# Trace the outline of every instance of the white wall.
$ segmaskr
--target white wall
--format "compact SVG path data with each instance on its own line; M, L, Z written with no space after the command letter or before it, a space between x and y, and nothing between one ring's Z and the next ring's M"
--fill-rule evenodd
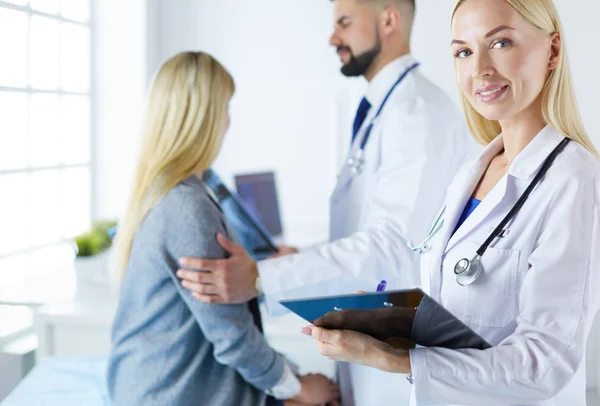
M153 70L168 57L179 51L197 49L209 52L220 60L235 77L237 88L231 107L231 126L223 150L215 166L227 180L236 172L274 169L277 175L285 229L292 241L301 243L326 238L328 226L328 199L338 167L330 158L337 148L335 133L335 99L340 82L339 63L335 54L328 45L331 22L331 3L322 0L263 0L250 2L238 0L180 0L178 1L152 1L160 16L156 24L158 43L152 44L154 54L151 63Z

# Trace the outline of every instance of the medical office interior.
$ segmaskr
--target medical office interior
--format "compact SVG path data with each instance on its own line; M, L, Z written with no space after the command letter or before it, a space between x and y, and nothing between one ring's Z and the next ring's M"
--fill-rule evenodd
M90 258L76 258L72 241L102 221L117 221L123 213L136 159L146 91L154 73L167 58L184 50L203 50L213 55L232 73L237 89L230 106L231 125L214 168L230 188L242 192L246 183L266 181L277 242L303 247L328 240L328 201L347 152L353 116L367 84L363 79L348 79L341 74L339 58L328 42L332 29L332 3L324 0L0 0L0 400L9 406L36 404L55 405L79 404L100 405L107 398L102 385L110 343L110 329L117 301L106 271L110 249ZM597 97L600 92L600 55L596 50L600 4L595 0L555 0L565 27L578 100L585 125L595 145L600 147L600 126ZM419 0L411 48L425 75L459 103L450 50L449 18L454 0ZM319 372L334 377L334 363L319 355L313 340L298 333L305 322L290 314L278 318L264 315L265 333L273 347L292 356L304 372ZM589 340L587 381L589 405L600 405L600 325L597 321Z

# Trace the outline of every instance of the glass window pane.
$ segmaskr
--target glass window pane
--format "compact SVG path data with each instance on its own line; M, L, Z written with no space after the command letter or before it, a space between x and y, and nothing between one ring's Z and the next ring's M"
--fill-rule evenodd
M58 14L59 6L59 0L30 0L30 7L35 10L51 14Z
M55 242L60 239L60 232L61 224L59 214L61 211L59 197L60 190L59 181L60 174L58 170L45 170L30 174L31 200L31 209L29 213L32 227L31 232L31 241L33 245L39 246Z
M61 161L65 164L79 164L88 163L90 159L90 110L89 97L85 96L63 96L61 107L61 123L63 130L61 131L62 137L61 143L62 157Z
M90 16L90 2L87 0L61 0L61 13L63 17L74 20L84 22L88 21Z
M23 12L17 11L4 8L0 8L0 54L2 57L0 65L0 86L25 87L27 84L27 49L28 35L27 30L28 16Z
M23 93L0 92L0 111L2 115L2 119L0 119L0 170L25 168L28 162L27 141L28 96Z
M42 89L57 89L59 80L59 24L57 20L51 18L36 16L31 16L31 22L30 61L31 87Z
M29 248L31 246L28 233L30 224L29 207L29 177L25 174L16 174L12 175L4 175L0 176L0 191L2 191L2 197L0 201L0 256L2 256Z
M84 92L88 91L90 79L90 39L89 28L81 25L70 23L61 23L61 53L60 58L61 86L64 90L71 91Z
M48 94L32 94L30 101L30 124L31 132L30 151L31 165L35 167L43 167L59 164L61 147L60 142L59 128L60 114L59 105L60 99L58 95Z
M74 168L62 170L61 183L61 208L62 238L71 238L83 232L88 231L91 225L91 176L88 168Z

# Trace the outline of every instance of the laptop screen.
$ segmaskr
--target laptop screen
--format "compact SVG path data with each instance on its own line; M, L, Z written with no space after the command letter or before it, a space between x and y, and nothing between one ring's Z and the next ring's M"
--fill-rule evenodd
M258 260L266 258L277 253L277 248L269 232L246 204L236 193L232 193L224 184L217 174L211 168L203 174L203 180L216 196L229 226L238 238L239 242L254 259Z
M235 183L238 194L259 218L271 235L278 237L282 235L282 227L274 173L272 172L265 172L261 173L245 174L235 176Z

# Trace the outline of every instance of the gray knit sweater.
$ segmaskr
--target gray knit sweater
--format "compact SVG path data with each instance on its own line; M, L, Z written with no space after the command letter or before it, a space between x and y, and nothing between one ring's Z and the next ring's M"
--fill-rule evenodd
M226 254L216 241L216 233L230 234L219 206L211 199L202 181L193 176L175 187L148 215L134 239L129 265L123 282L120 301L112 333L113 347L109 362L108 377L109 392L114 406L153 405L202 406L263 405L266 397L263 391L275 386L283 375L285 358L271 349L256 326L246 304L236 305L203 304L183 288L175 275L180 257L224 258Z

